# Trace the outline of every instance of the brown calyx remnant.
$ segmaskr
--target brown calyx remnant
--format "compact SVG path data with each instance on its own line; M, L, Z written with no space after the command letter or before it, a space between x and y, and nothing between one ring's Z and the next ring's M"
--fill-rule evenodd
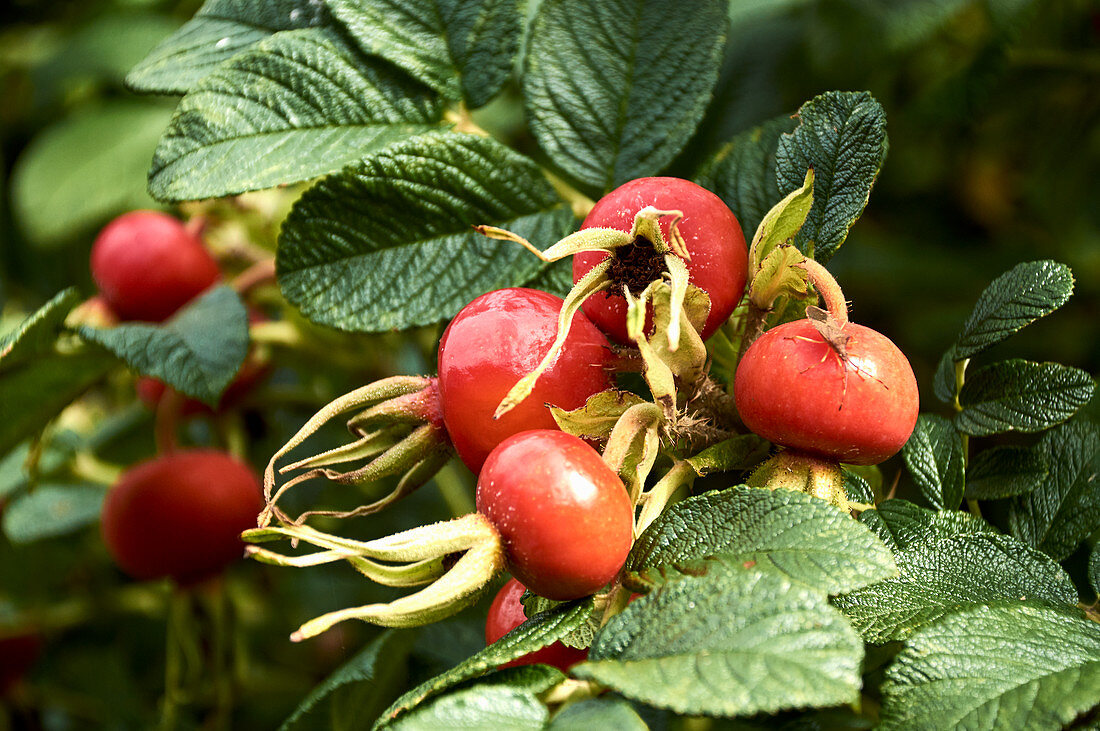
M651 282L661 279L667 271L667 267L664 255L657 252L653 242L644 236L637 235L632 244L618 248L609 254L611 265L607 275L612 284L610 292L621 292L624 286L635 297L639 296Z

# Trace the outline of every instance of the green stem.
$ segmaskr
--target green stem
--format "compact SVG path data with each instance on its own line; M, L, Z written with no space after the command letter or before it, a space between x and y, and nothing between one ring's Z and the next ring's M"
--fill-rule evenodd
M453 516L458 517L474 512L476 508L465 480L460 474L456 462L452 460L437 473L435 480L442 496Z

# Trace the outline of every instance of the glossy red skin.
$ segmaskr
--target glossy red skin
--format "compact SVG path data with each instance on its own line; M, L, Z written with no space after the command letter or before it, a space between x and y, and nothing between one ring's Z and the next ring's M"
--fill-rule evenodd
M514 578L508 581L497 594L490 607L485 628L486 645L492 644L527 620L521 600L526 587ZM586 659L588 654L588 650L569 647L558 641L550 645L525 655L502 666L513 667L536 664L546 664L567 672L570 667Z
M134 211L118 217L101 231L92 247L90 263L92 275L105 301L121 320L163 321L217 281L220 275L217 265L199 237L189 232L180 221L166 214L154 211Z
M622 567L632 543L633 509L623 483L593 448L579 438L558 430L535 430L516 434L502 442L488 457L479 477L476 494L477 508L499 532L508 569L517 580L541 596L560 601L586 596L608 584Z
M691 257L686 263L691 283L707 292L711 300L711 309L701 334L704 339L709 338L731 314L742 297L747 277L747 246L738 219L718 196L690 181L671 177L651 177L633 180L615 189L599 200L582 223L581 228L612 228L631 232L636 212L648 205L664 210L681 210L685 217L676 225L684 238ZM624 324L628 305L620 293L602 292L590 297L583 306L583 311L596 325L618 343L631 344ZM584 252L573 256L573 277L575 282L608 256L602 252ZM667 241L670 217L661 220L661 230Z
M255 526L257 516L264 504L258 479L250 468L226 453L214 450L194 450L168 454L142 463L125 472L107 495L102 516L101 532L109 552L122 570L136 579L173 578L179 583L188 584L213 576L243 555L244 544L238 536L242 531Z
M735 379L735 399L742 420L751 431L779 445L853 464L864 465L877 464L897 453L911 435L918 414L919 402L916 380L907 358L889 339L872 329L851 323L846 324L848 363L844 363L808 320L799 320L769 329L749 347L739 365Z
M438 373L444 423L461 460L477 475L490 452L506 438L523 430L557 428L547 404L570 410L583 406L589 396L613 386L609 368L612 355L606 337L581 313L577 312L563 349L552 366L540 376L530 396L498 420L492 417L501 400L518 381L537 366L556 338L558 316L563 300L553 295L533 289L512 288L493 291L474 299L456 315L442 336L438 357Z
M42 643L41 637L36 634L23 634L0 639L0 697L6 694L27 672L34 665L40 654Z

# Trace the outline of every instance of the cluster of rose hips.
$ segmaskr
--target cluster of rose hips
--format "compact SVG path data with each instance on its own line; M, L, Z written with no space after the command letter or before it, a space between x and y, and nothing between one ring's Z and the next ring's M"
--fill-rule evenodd
M637 349L656 338L656 300L644 298L663 282L673 309L683 306L688 283L706 293L710 308L696 326L699 344L725 324L744 297L749 255L738 220L720 198L691 182L673 178L645 178L623 185L597 202L577 233L538 255L572 253L575 288L566 299L524 288L497 290L478 297L459 312L443 334L438 353L438 378L365 387L330 404L273 458L264 479L268 503L260 528L245 535L255 543L290 537L327 549L318 555L289 557L251 545L254 558L281 565L305 566L354 556L353 565L368 577L393 586L431 586L393 603L336 611L305 624L293 638L302 640L350 617L396 627L432 621L467 605L503 566L515 577L496 595L485 631L490 642L526 620L519 599L525 589L551 600L569 600L616 588L615 581L641 525L636 519L638 497L609 463L610 441L602 457L591 442L561 431L551 409L580 410L598 393L617 393L614 372L638 363ZM780 447L779 469L801 462L875 464L899 451L911 432L917 415L917 389L909 363L891 342L874 331L848 322L843 298L823 267L807 260L806 274L830 307L828 311L811 308L810 317L772 327L743 351L733 387L738 415L746 427ZM316 468L275 490L274 463L337 412L368 406L347 424L359 440L346 454L363 454L387 420L421 420L436 439L446 439L477 478L477 514L366 543L335 538L304 526L305 514L293 520L274 505L290 485L317 476L351 482L380 474L370 466L346 473L317 467L338 462L333 452L280 469ZM556 646L524 661L570 665L584 654ZM481 226L482 233L532 246L511 233ZM661 320L669 331L687 321L675 310ZM452 571L445 560L467 550ZM669 352L685 341L669 333ZM341 515L372 513L387 500L367 509ZM408 452L427 464L426 450Z

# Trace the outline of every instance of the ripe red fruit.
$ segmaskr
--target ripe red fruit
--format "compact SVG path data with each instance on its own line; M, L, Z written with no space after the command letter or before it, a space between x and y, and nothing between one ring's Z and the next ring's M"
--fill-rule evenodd
M842 358L808 320L798 320L768 330L750 346L739 364L735 379L735 400L742 420L751 431L779 445L853 464L876 464L895 454L909 438L917 418L919 404L916 380L907 358L888 338L866 327L847 322L843 331L849 338Z
M508 581L497 594L490 607L485 628L486 645L492 644L527 620L520 600L526 588L514 578ZM586 659L588 654L588 650L569 647L558 641L548 646L527 654L506 664L502 667L512 667L535 664L546 664L567 672L570 667Z
M26 673L33 666L41 651L42 641L39 635L31 633L12 636L0 639L0 697L6 694Z
M515 383L537 366L556 338L558 316L563 300L553 295L530 288L500 289L478 297L460 311L446 329L440 343L438 359L439 385L446 429L461 459L474 473L478 473L488 454L506 438L523 430L557 428L547 403L567 410L582 407L589 396L613 386L608 367L612 355L605 337L581 312L576 315L563 349L553 365L539 378L530 396L499 419L492 418L498 405Z
M686 263L691 283L707 292L711 300L711 310L700 335L706 340L728 318L742 297L747 277L747 248L740 224L732 212L717 195L690 181L672 177L650 177L633 180L608 193L598 201L583 222L581 228L612 228L631 232L636 212L649 205L662 210L679 210L684 214L677 226L683 236L691 257ZM583 304L583 310L593 322L616 342L630 344L625 322L627 304L619 288L614 293L607 291L592 296ZM573 260L573 277L576 282L607 256L603 251L578 253ZM662 233L668 241L670 217L661 220Z
M90 265L93 278L111 309L123 320L163 321L218 280L220 275L217 265L198 236L191 232L178 220L166 214L154 211L135 211L120 216L107 225L99 234L92 248Z
M103 509L101 530L105 544L115 561L123 571L137 579L171 577L182 583L190 583L215 574L243 555L244 545L238 536L242 531L255 526L256 517L264 505L259 481L250 468L226 453L214 450L194 450L169 454L142 463L125 472L108 494Z
M556 600L566 600L589 595L610 582L621 568L632 545L633 509L623 483L591 446L575 436L556 430L535 430L516 434L503 441L487 458L479 476L476 494L477 511L487 518L500 535L508 570L523 584L539 595Z

